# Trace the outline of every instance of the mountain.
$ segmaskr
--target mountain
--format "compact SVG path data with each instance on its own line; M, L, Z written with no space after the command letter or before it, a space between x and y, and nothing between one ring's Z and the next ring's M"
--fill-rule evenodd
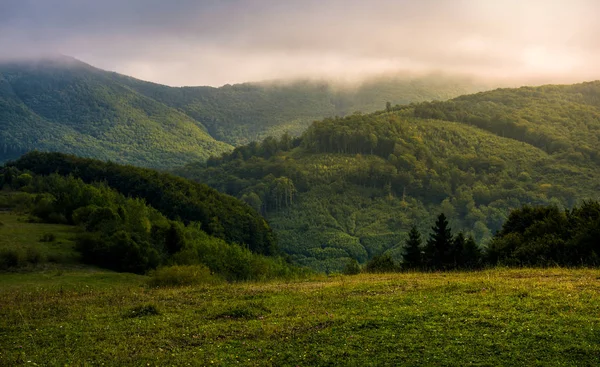
M113 74L95 68L71 58L63 57L24 62L0 63L0 151L2 160L14 158L31 149L58 151L143 166L170 167L194 160L205 159L210 155L228 151L231 147L210 137L204 126L183 113L138 93L116 79Z
M299 138L286 136L240 147L220 158L186 166L176 172L242 199L263 213L280 239L280 245L296 262L321 270L340 270L351 257L362 262L384 253L400 258L408 230L414 223L424 235L429 234L435 218L441 212L446 214L454 231L462 230L483 245L500 229L510 211L524 204L548 204L567 209L586 199L597 199L600 188L599 136L600 128L599 81L569 86L546 86L534 88L504 89L460 97L446 102L424 103L393 108L367 115L357 114L343 118L331 118L316 122Z
M300 80L287 82L281 81L227 85L219 88L205 87L195 87L173 88L141 81L131 78L123 82L138 92L184 112L207 127L210 134L218 140L237 146L261 140L268 136L278 137L287 132L293 135L300 135L312 122L326 117L343 116L359 111L367 113L382 109L388 101L393 105L436 100L444 100L465 94L488 89L485 83L478 83L466 77L453 77L437 74L417 77L403 74L394 74L385 76L375 77L355 85L347 85L325 81Z
M56 151L141 166L161 168L174 167L230 151L232 146L260 140L269 135L280 136L286 131L298 136L312 121L329 116L344 115L360 110L368 111L383 107L387 101L397 104L454 97L464 93L484 89L467 79L436 76L410 78L405 76L383 79L375 79L356 88L340 88L326 82L299 81L227 85L221 88L203 87L175 88L143 81L119 74L98 69L70 57L56 56L36 60L0 62L0 162L13 159L30 150Z

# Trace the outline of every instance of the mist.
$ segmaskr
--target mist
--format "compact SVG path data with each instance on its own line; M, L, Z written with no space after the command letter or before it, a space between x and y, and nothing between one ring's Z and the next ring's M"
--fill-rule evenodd
M205 1L175 0L168 3L157 0L101 1L51 0L3 0L0 4L0 59L10 59L57 53L69 55L101 68L168 85L219 85L252 81L307 78L340 80L353 82L388 73L426 74L432 72L467 75L506 84L531 84L575 82L600 78L597 66L600 61L600 25L596 20L600 5L596 0L506 0L501 3L494 0L409 0L340 1L211 0Z

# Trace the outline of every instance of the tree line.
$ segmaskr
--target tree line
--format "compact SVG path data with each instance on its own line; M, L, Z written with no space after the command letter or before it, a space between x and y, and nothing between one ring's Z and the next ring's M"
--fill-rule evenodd
M129 196L146 200L149 205L158 210L171 220L178 220L184 223L196 222L200 224L203 231L211 235L229 242L246 246L254 252L266 255L273 255L278 253L276 238L267 222L249 206L230 196L222 194L208 186L190 181L183 178L149 169L121 165L57 153L30 152L14 162L7 163L7 169L13 167L20 170L26 170L39 175L48 175L54 173L62 175L71 175L87 183L104 182L110 187Z
M162 266L187 265L203 265L218 277L231 281L294 277L305 271L290 264L283 256L267 256L253 252L246 245L228 242L204 231L202 223L191 221L184 223L179 220L172 220L140 198L127 193L121 193L102 182L87 183L71 174L65 176L54 173L47 175L36 174L30 171L21 171L11 165L0 169L0 186L9 192L0 199L0 207L10 208L28 216L28 221L35 222L73 225L78 228L74 242L83 263L94 265L123 272L144 273ZM0 254L0 269L17 265L18 253L4 253Z
M426 270L430 271L463 269L468 270L478 269L488 266L584 266L595 267L600 266L600 201L588 200L569 210L561 210L555 206L533 206L527 205L512 211L506 221L487 246L481 248L471 236L465 236L461 231L454 236L444 213L440 214L432 228L428 240L424 242L416 226L412 226L404 245L401 264L397 264L389 255L376 256L366 264L365 270L372 272L384 272L402 270ZM345 271L352 272L357 267L349 263Z

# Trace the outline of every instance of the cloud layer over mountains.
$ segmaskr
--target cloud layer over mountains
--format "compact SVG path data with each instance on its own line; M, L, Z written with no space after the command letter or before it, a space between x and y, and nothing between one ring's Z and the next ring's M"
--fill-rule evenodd
M215 85L252 80L298 77L330 77L351 79L389 71L410 70L417 72L436 70L473 74L499 78L546 82L561 82L600 78L596 65L600 62L600 23L596 20L600 11L600 2L593 0L411 0L289 0L175 0L167 2L160 0L1 0L0 5L0 58L19 58L51 53L67 54L103 68L170 85Z

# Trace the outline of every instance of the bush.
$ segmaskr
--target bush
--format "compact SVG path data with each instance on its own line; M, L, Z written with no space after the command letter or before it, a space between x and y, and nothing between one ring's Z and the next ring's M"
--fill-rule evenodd
M27 262L35 265L44 262L44 258L43 254L36 248L30 247L28 248L27 248L25 257Z
M365 270L370 273L377 273L396 272L400 270L400 268L395 262L389 255L383 255L379 256L374 256L366 265Z
M16 249L4 249L0 251L0 270L7 270L13 268L21 267L24 261L22 253Z
M343 274L348 275L355 275L360 273L361 271L360 265L358 264L357 260L353 259L352 259L347 262L347 263L343 270Z
M150 275L149 285L152 287L166 287L187 286L201 284L211 284L219 282L221 280L209 272L209 268L203 265L177 265L175 266L163 267L151 272Z
M158 252L147 242L127 232L121 230L110 236L103 235L102 233L82 233L77 236L76 241L76 248L81 254L84 262L104 267L118 271L142 274L148 270L156 268L160 262L160 258Z

